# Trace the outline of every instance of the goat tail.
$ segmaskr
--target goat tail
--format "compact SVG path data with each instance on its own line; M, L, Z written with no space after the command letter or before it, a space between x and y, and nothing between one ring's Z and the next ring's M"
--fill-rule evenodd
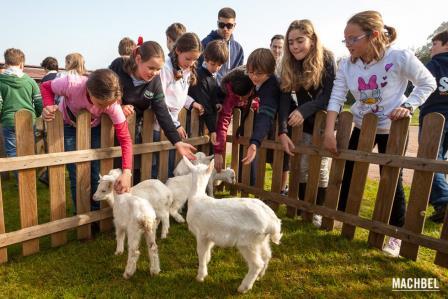
M146 232L152 232L154 227L154 220L151 218L147 216L144 216L138 221L141 228L143 230Z
M271 241L275 244L279 245L280 244L280 240L282 236L281 229L281 221L277 219L277 221L271 225L269 233Z

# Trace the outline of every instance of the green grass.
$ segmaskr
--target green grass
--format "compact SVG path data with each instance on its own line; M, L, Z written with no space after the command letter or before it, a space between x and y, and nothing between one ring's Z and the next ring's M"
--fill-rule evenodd
M73 232L69 233L70 241L67 245L57 248L50 248L48 238L43 238L40 253L27 257L21 257L19 245L9 249L10 261L0 267L0 297L11 298L77 298L81 297L96 298L148 297L163 298L221 298L237 296L236 290L247 270L244 261L235 249L214 249L209 267L209 275L203 284L195 281L197 258L195 250L195 240L185 224L177 224L173 220L168 239L158 241L162 273L158 276L150 278L148 260L143 244L136 274L129 281L122 278L127 256L114 256L115 242L113 233L100 234L90 241L77 241ZM283 236L281 246L272 245L273 256L265 277L260 281L256 282L252 291L240 297L245 298L332 298L426 297L439 298L448 297L446 269L433 265L434 251L422 249L417 262L386 257L381 251L369 248L366 242L369 232L358 228L354 241L349 241L339 236L340 231L328 232L319 230L297 218L292 220L285 216L285 207L281 207L279 214L282 220ZM392 277L434 277L438 279L441 292L391 292ZM17 197L14 181L2 181L3 186L7 231L16 230L19 226ZM367 217L371 215L376 194L376 182L369 181L365 194L361 215ZM48 222L48 189L38 184L40 222ZM440 235L440 225L427 223L424 233L435 236ZM271 170L267 166L266 188L270 185Z

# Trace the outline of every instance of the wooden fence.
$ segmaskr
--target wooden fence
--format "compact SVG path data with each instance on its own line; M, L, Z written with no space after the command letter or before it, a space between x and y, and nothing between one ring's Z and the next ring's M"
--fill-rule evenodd
M39 251L39 238L51 234L51 243L53 247L62 245L67 242L67 230L76 228L78 239L91 239L91 222L100 221L100 231L109 230L112 226L111 220L112 212L105 202L99 211L90 212L90 160L100 160L100 170L103 175L113 168L113 158L122 156L120 146L114 146L114 130L110 119L104 115L101 121L101 149L90 149L90 114L86 111L81 112L77 118L77 130L76 143L77 151L64 152L64 144L63 123L61 113L57 112L55 121L47 123L48 154L35 155L35 147L33 125L31 114L24 110L16 112L17 157L9 158L0 158L0 173L11 171L18 171L18 182L21 230L6 232L4 216L11 211L4 211L1 183L0 178L0 263L8 261L7 247L11 245L21 243L23 255L30 255ZM168 142L162 133L162 141L152 143L154 114L147 110L144 114L143 127L143 144L134 145L134 155L141 155L142 162L141 175L142 180L151 178L152 153L160 151L160 161L159 178L164 182L168 177L168 150L175 148ZM48 167L49 171L50 217L50 222L38 224L38 207L36 187L36 169L42 167ZM66 215L65 164L76 163L77 177L77 215L70 217ZM195 146L206 147L209 141L208 136L199 136L199 117L194 109L191 119L192 135L187 141ZM135 141L135 116L128 119L131 136ZM181 122L185 127L186 117L185 109L180 116Z
M448 221L446 216L439 239L422 234L428 203L428 199L434 172L448 173L448 163L435 160L444 124L443 116L435 113L425 118L420 145L417 157L405 157L404 152L409 124L409 119L393 122L385 154L372 153L377 118L373 115L367 115L364 119L357 151L347 149L352 126L352 115L348 112L341 113L337 127L337 137L340 153L337 157L321 149L322 134L325 122L325 112L320 112L316 117L312 146L301 144L302 128L298 127L293 130L293 141L296 145L295 156L291 159L289 193L288 197L279 195L284 153L279 142L265 140L258 152L256 186L250 186L250 166L245 166L238 173L239 146L243 145L245 155L247 151L254 116L252 111L244 124L246 133L237 140L228 135L228 141L232 143L232 155L231 166L242 180L232 188L231 192L241 191L243 195L250 193L278 204L287 204L289 216L295 214L295 209L303 210L305 221L311 221L314 212L323 216L322 229L333 230L335 220L343 222L342 235L352 240L357 226L369 230L368 244L381 249L386 234L403 240L400 255L416 261L420 245L437 251L435 263L448 268ZM113 166L113 158L121 155L120 147L113 146L113 128L109 118L103 117L101 124L101 149L90 149L90 116L86 111L79 114L77 122L77 152L63 152L63 126L60 114L47 126L48 154L34 155L34 148L31 118L29 114L21 111L17 113L16 119L18 158L0 158L0 172L18 170L21 229L5 233L3 204L0 179L0 262L8 261L7 246L21 242L24 256L39 252L39 238L51 234L52 247L67 243L67 230L76 228L79 239L91 238L90 222L100 221L101 231L111 229L111 209L103 205L100 211L90 212L90 160L101 160L101 173L107 173ZM144 114L143 129L143 143L134 145L134 154L142 156L141 180L151 177L152 153L160 152L159 178L163 181L167 179L168 151L174 147L163 137L161 142L152 142L152 126L154 118L152 112L148 111ZM415 169L407 210L405 224L401 229L388 224L400 168ZM49 166L51 219L48 223L38 224L35 168ZM369 164L379 164L383 167L372 219L367 219L359 216ZM69 163L77 163L77 216L67 217L64 166ZM320 163L322 156L332 157L329 185L323 207L316 205ZM345 213L337 210L338 201L346 159L356 161ZM310 172L304 199L298 200L298 177L302 153L310 155ZM198 116L194 110L191 123L192 133L188 142L196 146L207 147L208 137L199 135ZM274 150L271 191L264 190L266 149ZM233 134L240 124L240 110L235 110L233 118ZM128 119L131 136L135 137L135 118ZM185 112L181 117L181 123L185 124Z
M296 146L295 156L291 158L290 165L289 192L287 197L280 195L283 159L284 153L280 144L266 139L258 151L256 185L250 187L250 166L242 166L242 172L238 174L238 162L242 157L238 156L238 145L243 145L243 156L247 152L254 116L252 111L244 125L245 134L237 140L230 135L226 139L232 143L232 159L231 166L235 171L241 182L236 184L236 188L244 195L249 193L274 202L274 208L279 204L286 204L288 208L288 215L295 215L296 209L304 210L303 217L305 221L311 221L313 213L323 216L322 229L333 230L335 220L343 222L341 235L352 240L357 226L369 231L368 244L381 250L386 235L402 239L400 255L416 261L420 245L437 251L434 263L448 268L448 215L445 216L440 238L435 238L422 234L423 230L434 172L448 173L448 162L436 160L444 124L444 117L436 112L425 117L417 157L405 157L405 148L409 125L409 119L393 121L385 154L372 153L376 131L377 117L372 114L367 114L363 121L357 150L347 150L352 128L352 116L350 112L341 112L337 126L337 141L340 154L336 156L322 149L321 143L325 126L325 112L319 112L316 117L312 145L302 145L302 126L293 129L292 139ZM407 207L405 225L400 228L388 224L391 213L394 196L398 180L400 168L414 169L414 173ZM370 163L383 166L372 218L368 219L359 216ZM323 207L316 204L321 158L324 156L332 158L328 187ZM355 161L345 213L337 209L346 160ZM310 168L306 191L304 198L298 199L300 159L301 154L310 155L309 164ZM264 190L264 186L267 149L274 150L271 191ZM235 111L233 117L233 128L240 126L240 111Z

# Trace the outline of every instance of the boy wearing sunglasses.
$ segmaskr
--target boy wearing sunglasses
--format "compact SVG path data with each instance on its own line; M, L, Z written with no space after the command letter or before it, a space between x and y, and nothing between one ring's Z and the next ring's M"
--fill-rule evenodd
M229 51L229 55L228 60L224 63L219 71L216 76L218 84L220 83L223 76L233 69L243 64L244 57L244 53L242 47L238 42L234 40L233 36L233 32L237 23L235 21L236 15L235 11L232 8L226 7L221 9L218 13L218 19L217 23L218 29L211 31L209 35L202 40L202 45L205 50L208 43L214 40L222 40L226 41ZM202 65L203 60L203 56L201 56L198 65Z

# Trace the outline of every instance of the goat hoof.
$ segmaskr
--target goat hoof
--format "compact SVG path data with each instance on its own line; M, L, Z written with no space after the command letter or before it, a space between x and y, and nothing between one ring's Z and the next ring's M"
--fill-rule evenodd
M117 251L119 250L115 251L115 253L113 254L118 255L122 255L123 253L123 251Z
M161 237L161 239L166 239L167 238L167 234L162 234Z
M159 269L150 269L150 275L153 276L158 275L159 274L161 270Z
M243 294L250 290L250 288L248 286L244 285L240 285L238 289L238 292Z
M206 276L198 276L200 275L196 276L196 280L199 282L203 282L205 277Z
M123 278L126 279L132 278L130 277L133 275L126 272L123 273Z

